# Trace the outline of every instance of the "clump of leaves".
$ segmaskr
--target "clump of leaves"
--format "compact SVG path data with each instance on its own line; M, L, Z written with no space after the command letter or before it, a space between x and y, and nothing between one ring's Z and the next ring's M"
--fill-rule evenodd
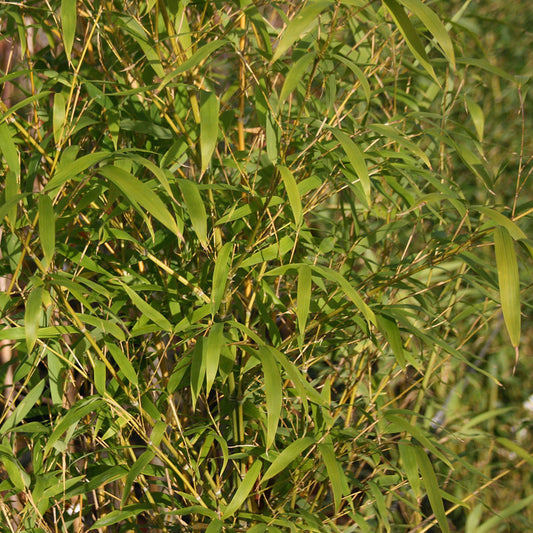
M530 524L532 516L514 517L532 501L522 484L504 509L493 488L533 459L517 428L507 424L516 409L499 386L512 382L521 342L531 342L520 322L530 306L528 278L532 248L526 233L532 209L526 186L531 168L522 144L518 169L494 168L485 151L491 140L482 106L483 75L516 89L518 81L485 60L468 55L464 26L469 2L444 18L420 0L384 0L380 3L334 1L231 4L223 2L81 2L67 1L1 5L12 60L3 66L4 97L0 133L3 171L1 274L3 414L0 422L3 510L6 531L99 530L230 531L428 530L436 524L445 532L453 525L472 531L492 530L506 520ZM499 193L504 183L516 191L512 199Z

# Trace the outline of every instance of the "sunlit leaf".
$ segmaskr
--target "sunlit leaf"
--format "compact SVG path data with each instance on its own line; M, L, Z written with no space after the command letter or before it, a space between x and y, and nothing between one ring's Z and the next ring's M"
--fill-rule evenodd
M205 172L209 165L216 146L218 131L219 100L213 92L207 93L203 92L200 105L200 135L201 157L201 173Z

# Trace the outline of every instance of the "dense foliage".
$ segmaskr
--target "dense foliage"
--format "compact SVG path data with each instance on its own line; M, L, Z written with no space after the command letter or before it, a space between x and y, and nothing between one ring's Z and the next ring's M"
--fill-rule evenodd
M531 428L530 350L532 219L530 122L526 119L527 71L519 53L506 64L490 56L489 27L511 50L515 37L485 11L452 1L447 12L421 0L266 2L34 0L0 4L3 27L0 118L1 186L1 308L0 531L369 531L529 531L532 527Z

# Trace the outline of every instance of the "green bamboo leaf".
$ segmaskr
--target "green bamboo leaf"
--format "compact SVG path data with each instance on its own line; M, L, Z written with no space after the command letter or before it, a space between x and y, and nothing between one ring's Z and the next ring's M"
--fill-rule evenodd
M312 283L312 274L311 269L308 265L304 264L298 270L297 302L297 307L296 311L298 322L299 331L303 341L306 325L310 307Z
M301 199L296 181L291 171L287 167L279 165L278 168L287 193L295 222L297 226L301 226L303 219L303 215Z
M381 490L377 484L373 481L369 481L368 485L371 493L374 499L375 505L377 509L378 514L385 529L388 533L391 531L390 524L388 519L388 515L387 506L384 496Z
M271 163L276 164L278 160L279 149L279 129L277 124L270 111L267 109L266 116L265 130L266 144L267 156Z
M481 107L469 97L465 97L465 101L467 106L468 111L472 119L479 141L483 142L485 120L483 111Z
M42 453L46 456L66 431L76 426L80 421L83 418L90 413L99 409L103 405L103 400L100 398L92 396L81 400L72 408L66 412L66 413L54 429L47 442Z
M420 479L418 469L417 455L414 449L415 445L410 442L401 440L398 444L400 455L402 462L402 470L406 475L410 485L417 500L420 498Z
M480 212L486 215L498 225L504 227L509 233L514 240L527 240L527 236L517 224L501 213L491 208L484 206L472 206L472 209Z
M280 107L283 103L296 88L300 82L305 73L308 71L309 67L316 57L316 53L305 54L292 65L286 75L279 97L279 105Z
M450 462L447 458L426 435L422 429L407 422L404 418L389 411L384 413L384 417L394 425L389 431L396 433L397 432L403 431L415 438L426 448L437 457L443 461L449 468L453 468Z
M343 489L346 482L343 478L344 476L340 465L336 457L331 439L328 437L325 442L318 445L318 448L322 456L328 474L328 478L332 488L335 508L337 512L340 507L343 493Z
M63 403L64 371L66 366L64 361L59 357L55 351L47 347L45 350L46 354L47 362L48 377L50 393L53 405L62 407Z
M216 95L211 92L202 92L200 107L200 136L201 158L201 173L205 172L209 165L216 146L219 127L219 101Z
M135 306L147 317L160 327L164 331L172 331L173 327L169 321L158 311L149 304L147 302L125 283L119 280L119 283L124 289Z
M26 343L28 352L31 352L38 337L39 327L42 314L42 309L43 287L37 286L33 288L28 297L25 310L25 331Z
M151 450L147 450L141 454L131 468L126 478L122 492L121 508L123 508L130 496L130 494L133 483L137 478L143 472L147 466L153 459L155 457L155 453Z
M135 504L128 506L121 510L114 510L106 514L93 523L87 531L91 531L97 529L103 529L107 530L107 527L120 522L124 523L129 519L138 515L141 513L150 509L150 505L144 504Z
M61 5L61 21L63 41L66 55L70 62L70 60L75 36L77 19L76 4L76 0L62 0Z
M204 337L199 337L197 341L192 353L192 357L190 369L190 384L193 410L195 409L196 403L205 378L206 370L206 359L205 355L206 351L206 345Z
M533 467L533 455L523 448L514 442L506 438L502 437L497 437L496 441L518 456L523 459Z
M41 400L43 391L45 386L45 379L43 378L34 386L28 392L14 410L7 418L0 428L0 435L3 435L18 426L28 414L36 403Z
M224 525L224 521L218 519L212 520L208 527L205 529L205 533L218 533L223 530L222 529Z
M278 45L270 62L273 63L283 56L288 49L305 33L318 24L318 18L321 12L334 3L330 1L319 1L315 2L311 2L304 7L288 24L282 34Z
M63 161L62 158L58 166L57 170L43 190L44 193L51 193L68 181L75 178L84 171L90 167L97 164L113 155L111 152L95 152L73 160Z
M16 227L16 223L18 212L18 202L24 196L20 194L19 184L15 172L9 169L6 174L6 179L5 183L4 196L5 201L0 208L0 221L4 220L4 216L7 216L13 227Z
M370 101L371 95L371 91L370 86L368 82L367 77L363 71L356 65L354 61L350 60L350 59L339 54L334 54L333 58L341 62L347 66L354 73L358 79L364 92L367 103Z
M227 242L220 249L215 260L215 264L213 274L211 300L212 316L213 318L219 309L225 294L231 265L230 256L232 252L233 246L231 242Z
M400 145L406 148L419 158L431 169L431 163L426 153L417 145L414 142L407 138L393 126L381 124L369 124L369 129L378 133L383 136L385 140L392 139Z
M131 384L137 387L139 383L137 374L132 364L128 358L123 352L121 348L115 344L111 343L108 343L107 346L109 352L117 365L121 371Z
M400 367L405 368L406 366L406 362L403 348L403 344L399 329L395 320L384 315L379 315L377 319L380 330L384 333L395 356L397 362Z
M152 191L147 185L139 180L131 174L120 168L111 165L107 165L99 169L99 173L110 180L113 184L119 188L128 199L144 208L147 212L175 234L183 241L183 238L174 219L159 196Z
M286 253L292 249L294 242L289 236L284 236L278 242L268 246L244 260L240 265L240 268L244 268L279 258L283 257Z
M337 283L339 286L349 298L363 314L366 320L370 323L377 325L375 314L369 306L364 302L359 294L352 286L348 280L339 273L326 267L314 265L310 268L323 277Z
M394 0L381 0L388 10L410 49L415 57L440 87L438 79L417 33L416 30L402 7Z
M3 442L0 446L0 462L4 467L8 478L18 491L22 491L28 487L31 482L31 478L24 469L19 461L14 454L12 449Z
M179 180L178 184L184 199L185 205L191 219L192 226L199 239L202 246L207 247L208 243L207 230L207 216L204 204L199 191L198 186L194 181L186 180Z
M62 93L57 93L54 95L53 112L53 134L56 145L58 145L61 141L65 124L66 110L66 104L64 96Z
M517 259L512 238L507 230L502 226L495 227L494 237L495 251L498 274L501 304L505 323L511 342L514 347L518 347L520 342L521 330L520 301L520 296L519 277Z
M332 132L340 143L350 162L360 180L368 204L370 205L371 199L370 192L371 186L370 179L365 159L363 153L359 147L354 143L350 137L343 132L337 129L331 129Z
M158 92L162 90L168 83L181 74L190 70L197 66L205 59L211 56L215 51L229 42L227 39L217 39L203 46L195 51L194 54L185 61L176 69L165 76L157 88Z
M261 360L264 377L264 387L266 399L267 421L267 427L265 447L268 450L274 442L281 414L283 390L281 378L278 366L275 358L270 350L265 346L260 346L256 352Z
M206 345L206 395L208 395L211 389L218 370L221 351L225 344L225 340L223 332L224 328L224 323L215 323L211 328L208 335Z
M14 173L17 180L20 176L20 169L19 154L17 148L10 131L9 127L6 122L0 122L0 150L2 153L10 170Z
M430 7L419 0L400 0L398 1L417 16L427 29L433 36L448 60L451 64L453 69L455 69L455 55L452 41L444 25L438 16Z
M261 461L257 458L250 468L239 486L232 499L223 512L222 519L224 520L234 515L249 496L260 473L262 465Z
M309 437L305 437L298 439L287 446L274 460L262 478L262 483L275 476L287 468L294 460L302 455L305 450L315 442L313 438Z
M413 452L415 453L417 462L421 472L422 478L432 510L443 533L449 533L449 528L436 475L431 463L424 450L417 446L413 446Z
M39 235L44 257L44 267L47 268L51 264L55 251L55 217L53 205L51 198L45 194L39 195L38 206L39 219L38 223L39 231Z
M94 367L93 371L94 377L94 382L96 390L101 396L104 396L106 392L106 383L107 379L106 374L106 367L105 363L101 360L96 360L94 363Z

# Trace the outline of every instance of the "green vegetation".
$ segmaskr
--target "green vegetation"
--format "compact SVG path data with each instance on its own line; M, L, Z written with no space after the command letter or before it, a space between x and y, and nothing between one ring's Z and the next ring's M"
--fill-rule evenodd
M516 49L518 33L481 6L453 1L443 13L439 4L420 0L269 2L31 0L1 3L2 51L0 254L1 311L0 526L1 532L158 531L256 532L405 531L532 531L533 523L531 364L532 255L531 120L527 118L528 35Z

